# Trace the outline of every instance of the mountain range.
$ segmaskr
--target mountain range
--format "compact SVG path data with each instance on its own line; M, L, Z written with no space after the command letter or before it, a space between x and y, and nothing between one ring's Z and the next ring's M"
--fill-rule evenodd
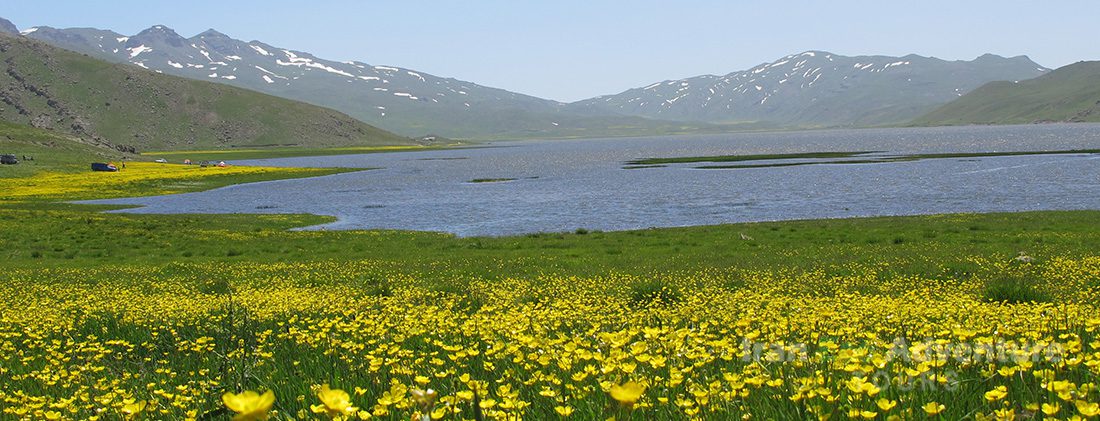
M740 71L720 76L706 75L686 79L663 81L617 94L594 98L572 105L600 111L653 118L720 123L768 121L786 126L869 126L905 123L988 82L997 80L1016 81L1036 77L1050 71L1024 56L1008 58L987 54L970 61L950 61L914 55L900 57L878 56L843 56L823 51L806 51Z
M570 113L561 103L394 66L371 65L357 61L341 62L322 59L308 53L277 47L259 41L243 42L211 29L186 39L164 25L156 25L130 37L110 31L88 28L57 29L48 27L34 27L21 32L25 36L108 61L131 64L161 73L227 84L339 110L369 124L407 135L437 134L454 138L481 138L601 135L614 126L627 133L667 133L700 128L699 124L689 125L604 113Z
M970 61L950 61L918 56L844 56L822 51L806 51L737 72L658 82L616 94L570 103L548 100L396 66L326 60L309 53L270 45L261 41L240 41L212 29L186 39L167 26L157 25L130 36L102 29L34 27L21 31L22 35L105 60L130 64L163 73L232 85L339 110L366 123L409 136L436 134L452 138L479 139L656 134L726 131L743 128L790 128L872 126L905 123L988 82L1026 80L1049 71L1024 56L1007 58L987 54Z
M285 146L341 146L414 144L413 140L373 127L337 111L235 87L154 73L131 65L109 63L6 32L0 38L0 121L50 130L78 140L82 143L124 152L280 145Z

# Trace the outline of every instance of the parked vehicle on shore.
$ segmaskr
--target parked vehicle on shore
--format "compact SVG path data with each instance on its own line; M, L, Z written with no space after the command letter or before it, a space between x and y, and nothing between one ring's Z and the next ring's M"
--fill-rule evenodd
M90 168L94 171L111 172L117 172L118 168L115 165L106 163L92 163Z

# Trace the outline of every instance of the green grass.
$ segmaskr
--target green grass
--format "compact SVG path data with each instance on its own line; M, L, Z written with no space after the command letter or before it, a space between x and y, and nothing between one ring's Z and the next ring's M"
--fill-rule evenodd
M459 145L437 146L403 145L401 146L369 146L347 147L305 148L296 147L292 148L282 147L229 149L221 150L169 151L155 151L142 153L143 156L153 159L165 159L171 162L182 162L185 158L195 162L206 160L213 161L221 161L263 159L317 156L327 156L395 152L430 151L454 149Z
M22 160L23 156L33 157L32 161L22 161L16 165L0 165L0 178L13 178L30 176L40 171L75 172L86 171L90 162L103 161L115 161L123 159L141 159L134 155L81 143L78 139L48 131L0 120L0 153L13 154Z
M32 203L0 205L0 263L16 266L87 267L126 263L165 264L175 262L243 261L270 262L359 259L365 256L389 262L407 272L437 279L482 277L533 276L543 273L594 275L615 271L639 275L720 268L735 273L739 270L820 270L844 273L860 265L885 265L893 273L933 276L955 276L980 270L969 257L978 256L1007 261L1023 250L1033 256L1089 254L1100 241L1100 212L1090 211L896 217L756 223L614 232L546 233L520 236L459 238L441 233L393 231L356 231L300 232L287 229L330 222L332 218L312 215L170 215L102 214L103 206Z
M978 124L1024 124L1042 122L1100 122L1100 62L1091 61L1071 64L1034 79L1021 81L1017 83L1006 81L989 83L913 121L912 125L928 126Z
M44 173L78 175L72 181L85 181L83 174L90 178L96 176L88 170L91 162L150 161L154 158L134 155L82 143L80 139L26 126L0 121L0 153L15 154L20 160L24 156L34 157L15 165L0 165L0 197L5 197L3 188L19 187L42 181L31 177ZM79 200L118 197L131 197L158 194L202 191L237 184L284 179L320 176L355 171L361 171L366 169L333 168L275 169L269 171L240 173L212 171L201 173L175 173L152 177L129 180L119 185L111 185L112 189L91 189L59 196L45 192L50 186L44 186L43 194L36 196L20 196L19 200L48 203L64 200Z

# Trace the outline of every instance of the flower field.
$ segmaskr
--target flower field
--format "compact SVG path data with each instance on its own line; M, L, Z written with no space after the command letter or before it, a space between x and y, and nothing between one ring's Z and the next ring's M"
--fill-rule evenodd
M498 279L433 277L404 271L401 266L374 260L327 260L289 263L237 261L14 269L0 279L0 394L4 418L55 419L264 419L517 419L694 419L926 419L1096 418L1100 401L1100 256L998 260L972 258L977 272L952 279L894 275L877 265L850 266L846 274L782 270L726 271L714 269L635 275L613 271L593 276L548 275ZM1017 279L1039 279L1029 286L1044 294L1039 302L994 301L990 295Z
M69 200L140 196L166 194L207 189L233 183L325 175L340 171L331 169L255 167L250 166L202 167L194 165L163 164L148 162L128 162L123 170L116 172L92 172L84 165L77 167L52 167L28 177L0 178L0 200L11 201L46 200Z
M0 398L0 419L95 420L144 419L632 419L1096 419L1100 414L1100 269L1098 212L1052 212L784 222L607 233L543 234L496 238L455 238L444 234L385 231L304 232L287 230L330 220L310 215L103 215L94 207L49 202L199 190L219 185L343 171L248 168L203 168L132 162L123 172L106 174L60 167L0 182Z

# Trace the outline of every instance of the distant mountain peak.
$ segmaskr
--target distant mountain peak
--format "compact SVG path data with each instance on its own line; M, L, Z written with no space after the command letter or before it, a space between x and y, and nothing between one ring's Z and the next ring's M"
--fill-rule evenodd
M211 28L197 35L192 38L206 38L229 39L229 36L216 30Z
M187 44L187 40L181 36L172 29L163 25L155 25L138 33L138 34L128 38L126 42L126 46L132 48L145 46L148 48L155 48L159 46L167 45L176 48L182 47Z
M176 39L177 38L182 39L184 38L171 28L163 25L155 25L142 31L132 37L133 38L144 38Z

